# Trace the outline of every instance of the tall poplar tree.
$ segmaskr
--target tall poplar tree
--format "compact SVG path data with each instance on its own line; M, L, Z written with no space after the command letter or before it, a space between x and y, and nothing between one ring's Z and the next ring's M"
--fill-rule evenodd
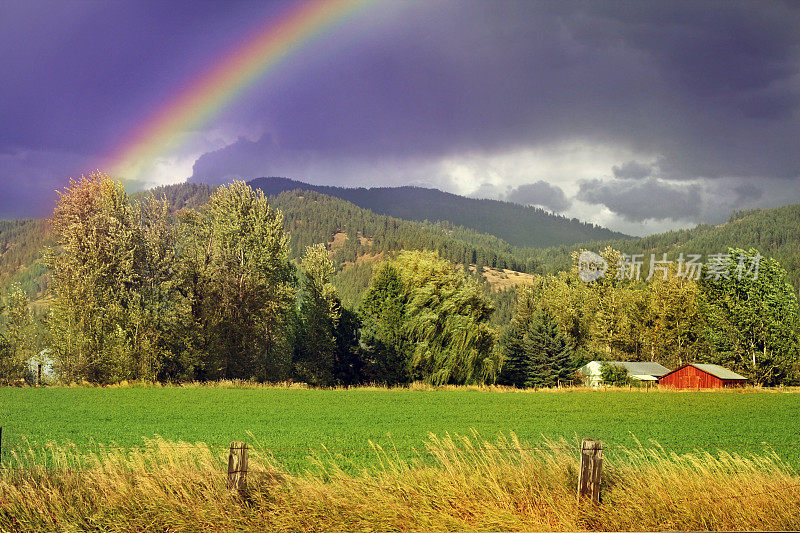
M142 266L144 259L140 228L123 187L104 174L95 173L70 182L69 186L61 192L51 221L57 244L44 252L50 275L50 287L53 297L51 320L54 349L64 379L68 381L84 379L94 382L104 383L141 377L139 360L143 357L133 337L134 321L131 315L138 306Z
M288 378L291 360L289 329L293 319L296 289L294 267L289 261L289 239L284 230L282 213L270 207L264 194L239 181L216 189L207 204L184 215L178 248L181 255L181 285L189 304L192 335L190 340L198 362L197 377L213 379L246 379L252 377L262 380L277 380Z

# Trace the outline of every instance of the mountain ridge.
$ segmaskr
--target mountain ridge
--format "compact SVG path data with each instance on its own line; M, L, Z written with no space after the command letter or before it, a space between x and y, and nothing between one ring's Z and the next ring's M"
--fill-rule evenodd
M470 198L432 188L413 186L354 188L309 184L288 178L276 177L263 177L247 181L252 187L261 189L266 195L271 196L297 189L314 191L341 199L379 214L414 221L444 221L482 233L487 233L502 239L515 246L536 248L574 244L587 241L631 238L626 235L589 223L551 213L543 209L499 200Z

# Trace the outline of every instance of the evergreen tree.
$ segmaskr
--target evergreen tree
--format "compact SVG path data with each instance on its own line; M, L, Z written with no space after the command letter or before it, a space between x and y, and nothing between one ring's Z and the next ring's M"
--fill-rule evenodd
M343 385L355 385L361 383L365 380L365 363L363 359L359 341L361 324L357 313L342 307L335 333L336 345L336 359L334 369L334 376L337 382Z
M553 387L558 385L559 381L566 381L571 379L575 369L572 364L573 352L566 338L561 334L556 319L549 313L545 312L535 322L523 341L524 350L528 354L525 383L525 387Z
M363 323L362 342L365 347L365 356L370 367L368 372L372 380L390 385L410 383L411 377L411 357L412 347L404 333L405 310L404 285L397 268L386 261L378 268L360 305L359 312Z
M303 277L303 289L300 310L300 317L302 330L300 344L295 361L295 370L300 378L314 385L326 386L333 385L337 354L336 334L341 314L341 306L334 287L330 284L330 279L334 272L334 268L323 243L307 247L302 263Z
M498 384L520 388L524 387L528 377L529 353L526 349L525 341L526 335L525 327L516 320L512 320L508 327L504 329L500 337L499 344L502 361L501 370L498 377Z
M527 314L524 304L518 307L518 312L501 338L501 352L504 358L499 383L517 387L554 387L558 382L571 380L576 367L573 360L573 350L568 340L560 330L559 324L553 315L547 311L537 310Z

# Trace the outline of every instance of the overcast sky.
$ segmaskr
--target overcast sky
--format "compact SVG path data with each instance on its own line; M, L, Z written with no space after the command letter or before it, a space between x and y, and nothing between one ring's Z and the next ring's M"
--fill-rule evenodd
M348 186L423 185L461 194L530 204L636 235L727 219L730 210L800 202L800 2L637 2L375 1L291 55L196 131L185 132L186 143L146 165L142 176L116 176L133 188L188 180L219 184L236 177L284 176L313 183ZM68 178L92 169L140 123L220 60L249 33L267 25L291 5L279 2L0 0L0 218L47 215Z

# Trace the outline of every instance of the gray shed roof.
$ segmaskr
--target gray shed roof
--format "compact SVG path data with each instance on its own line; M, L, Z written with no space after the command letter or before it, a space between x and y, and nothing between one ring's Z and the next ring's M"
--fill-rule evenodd
M734 372L719 365L711 364L691 364L695 367L719 378L725 380L745 380L748 379Z
M670 372L670 370L660 364L653 362L637 362L615 361L606 361L606 363L622 366L626 368L629 375L647 375L656 377L660 377ZM601 363L600 361L592 361L594 362Z

